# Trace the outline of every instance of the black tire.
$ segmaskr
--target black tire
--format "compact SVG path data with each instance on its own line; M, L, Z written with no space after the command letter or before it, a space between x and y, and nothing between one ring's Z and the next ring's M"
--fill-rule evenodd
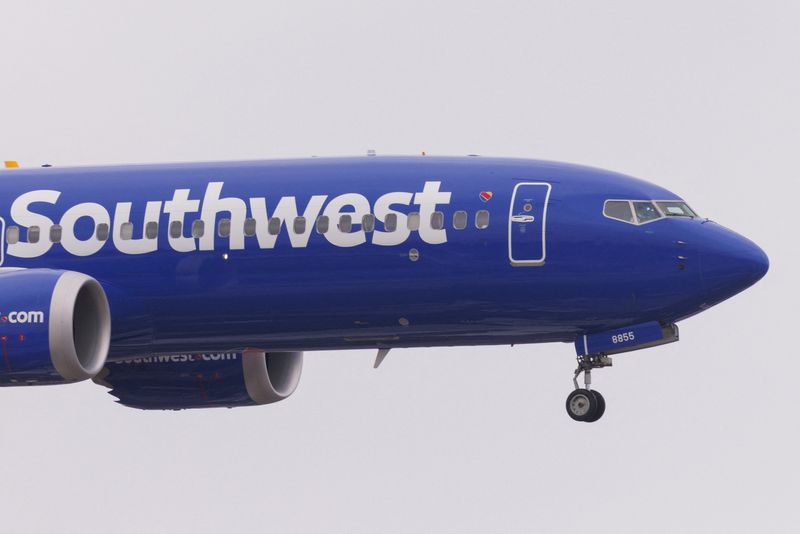
M584 389L576 389L569 394L566 401L566 410L568 414L573 420L580 421L590 421L597 411L598 405L598 400L591 391Z
M595 390L591 390L592 395L594 396L597 403L596 411L592 417L584 420L587 422L594 422L600 419L603 415L605 411L606 405L605 399L599 392Z

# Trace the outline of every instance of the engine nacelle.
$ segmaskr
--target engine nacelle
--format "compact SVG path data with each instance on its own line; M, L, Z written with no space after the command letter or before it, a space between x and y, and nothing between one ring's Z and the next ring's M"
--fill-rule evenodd
M2 354L0 365L0 386L55 384L78 381L93 377L103 368L109 349L111 328L109 305L104 290L96 280L84 274L68 271L41 269L29 269L0 273L0 347Z
M126 406L142 409L179 410L192 408L233 407L260 405L280 401L292 394L298 385L302 369L303 352L267 352L249 349L242 352L161 355L106 363L104 369L93 381L111 389L110 393L118 398L120 403Z

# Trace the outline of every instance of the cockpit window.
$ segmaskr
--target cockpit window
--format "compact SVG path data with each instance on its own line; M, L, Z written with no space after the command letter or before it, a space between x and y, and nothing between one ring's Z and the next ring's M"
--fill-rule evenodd
M603 211L604 216L613 219L636 225L640 225L668 217L679 217L694 218L698 216L683 200L668 200L664 201L658 200L636 200L614 199L605 201Z
M665 216L672 217L689 217L693 218L698 216L684 201L660 201L656 203Z
M646 201L635 201L633 204L636 217L639 223L643 223L657 219L661 217L660 213L652 202Z
M630 202L626 200L610 200L605 202L604 211L604 215L610 218L620 220L626 222L633 223L634 219L631 207Z

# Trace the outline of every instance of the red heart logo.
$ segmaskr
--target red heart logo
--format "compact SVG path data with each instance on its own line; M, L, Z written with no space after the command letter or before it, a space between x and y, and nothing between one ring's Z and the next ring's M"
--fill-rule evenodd
M492 192L488 191L483 191L480 193L480 197L482 201L487 202L492 198L493 194Z

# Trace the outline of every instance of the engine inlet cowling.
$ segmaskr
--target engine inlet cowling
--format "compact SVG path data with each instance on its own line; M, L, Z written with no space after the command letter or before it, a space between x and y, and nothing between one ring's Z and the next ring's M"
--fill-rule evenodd
M258 404L266 404L285 399L294 392L299 382L302 369L303 357L303 352L266 352L252 349L244 351L243 358L243 365L246 388L251 399Z
M109 306L103 287L92 277L78 272L43 269L27 269L0 274L0 339L2 343L3 361L0 367L0 385L34 385L72 382L92 378L103 368L108 352L110 343L111 323Z

